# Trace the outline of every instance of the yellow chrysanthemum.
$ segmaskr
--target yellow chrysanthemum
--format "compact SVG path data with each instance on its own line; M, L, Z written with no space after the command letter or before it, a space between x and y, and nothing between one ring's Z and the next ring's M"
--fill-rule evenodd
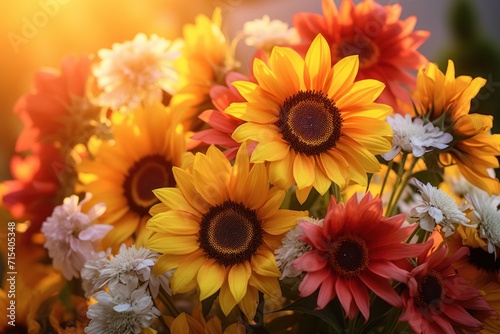
M103 223L114 224L114 229L109 232L103 241L103 246L117 249L121 243L125 241L135 233L137 235L150 217L149 210L153 205L159 202L152 192L153 189L169 186L175 186L175 181L172 174L172 166L182 166L185 151L184 134L181 126L177 126L169 109L159 103L143 107L139 107L129 114L114 113L112 117L114 141L104 142L97 148L93 159L86 159L79 167L80 178L82 182L81 190L93 193L92 204L102 202L106 203L106 211L102 218Z
M419 70L417 77L417 87L413 97L416 113L436 124L441 126L443 130L452 134L453 139L445 153L440 157L444 165L456 164L464 177L474 185L486 191L491 195L500 193L500 182L489 175L488 169L500 167L497 158L500 154L500 135L492 135L488 132L492 129L493 116L478 114L469 114L471 107L471 101L487 81L479 77L473 79L469 76L460 76L456 78L454 64L450 59L446 73L441 72L435 64L431 63Z
M322 36L318 35L311 45L304 59L291 48L274 47L269 59L269 66L259 59L254 59L253 70L257 83L242 81L233 83L247 102L233 103L226 110L228 114L246 121L234 131L233 138L240 143L248 139L259 142L251 156L251 162L269 161L270 182L286 189L296 183L298 199L303 203L312 187L324 194L333 182L343 187L350 182L366 185L368 173L378 172L381 166L374 155L390 151L392 131L384 119L393 110L389 106L372 102L381 94L385 86L382 82L370 79L354 82L359 66L358 56L346 57L331 67L330 47Z
M275 187L270 188L266 168L261 162L250 167L246 145L242 145L238 152L233 167L221 151L211 145L206 154L197 153L194 159L192 174L180 168L173 168L173 172L178 188L169 187L155 190L156 196L163 202L152 208L153 217L148 221L147 228L154 231L145 246L162 254L154 266L154 274L161 274L175 268L175 272L170 280L172 291L178 293L190 291L198 287L201 301L220 290L219 301L222 311L227 315L237 303L240 308L250 320L254 318L259 299L258 290L272 297L282 297L278 280L281 275L274 257L274 250L279 247L282 235L295 226L297 218L307 216L306 212L279 209L285 196L285 191Z
M246 333L245 325L236 323L227 326L224 331L220 319L216 316L214 316L207 321L203 316L201 304L196 304L193 309L192 316L183 312L175 318L169 317L164 317L172 333L185 334L241 334Z
M236 65L228 42L221 29L222 22L221 13L221 8L216 8L211 19L204 15L198 15L195 20L195 24L185 24L183 30L184 47L181 56L176 63L179 71L179 85L180 89L172 98L171 105L177 113L182 114L182 120L187 129L195 129L203 123L195 117L201 112L213 107L209 93L210 88L215 84L224 84L225 74L234 69Z

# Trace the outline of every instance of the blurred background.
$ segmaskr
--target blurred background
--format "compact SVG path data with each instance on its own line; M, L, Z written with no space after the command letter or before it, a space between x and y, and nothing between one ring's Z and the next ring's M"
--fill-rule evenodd
M210 15L216 5L222 7L226 31L231 36L235 36L245 22L268 14L271 18L291 22L292 14L300 11L321 12L321 0L129 0L125 1L109 0L23 0L19 1L1 1L0 6L2 17L0 24L0 112L0 181L10 178L9 161L13 153L16 137L21 129L21 123L12 111L15 102L23 94L28 91L35 72L42 66L57 67L64 55L96 53L100 48L110 48L113 43L131 40L139 31L148 35L154 33L169 39L180 36L183 23L193 23L195 15L202 13ZM403 8L403 19L413 14L418 17L417 29L431 30L431 37L419 50L431 60L440 64L441 69L445 69L446 59L451 58L456 62L457 73L484 77L490 80L480 99L480 113L500 112L500 0L379 0L382 5L400 3ZM239 58L246 59L249 53L243 46L238 49Z

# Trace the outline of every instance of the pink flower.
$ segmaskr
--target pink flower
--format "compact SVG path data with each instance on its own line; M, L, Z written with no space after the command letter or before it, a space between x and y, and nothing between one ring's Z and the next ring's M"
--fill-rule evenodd
M401 260L418 256L425 247L420 244L406 244L402 242L411 234L415 226L401 227L406 216L399 215L388 218L383 216L383 206L380 197L373 198L369 192L359 202L355 195L344 205L332 198L322 227L308 222L298 224L304 233L301 238L313 248L292 263L295 267L307 273L299 287L300 296L309 296L319 288L317 304L318 308L323 308L337 296L349 319L353 319L359 309L367 320L370 314L370 300L368 291L370 290L393 306L400 307L404 304L392 286L390 280L407 281L408 271L398 265Z
M87 260L91 258L93 250L95 252L94 242L103 238L113 227L112 225L98 224L93 224L105 211L105 204L101 203L94 206L86 213L81 212L82 205L91 198L91 194L87 193L82 201L78 204L79 198L75 195L65 198L62 205L56 207L51 215L43 224L41 230L46 239L44 246L48 249L49 255L53 260L53 266L57 269L61 270L64 277L69 280L73 277L79 278L79 273Z
M399 320L408 322L412 330L416 333L438 334L443 333L455 333L455 327L467 331L478 332L483 326L482 321L491 316L495 313L481 295L478 289L468 284L464 278L458 275L451 265L469 253L468 247L462 247L447 258L448 247L444 245L428 256L426 251L418 258L418 266L411 271L407 284L408 288L402 295L404 302L404 312ZM427 248L432 247L432 242L428 242Z

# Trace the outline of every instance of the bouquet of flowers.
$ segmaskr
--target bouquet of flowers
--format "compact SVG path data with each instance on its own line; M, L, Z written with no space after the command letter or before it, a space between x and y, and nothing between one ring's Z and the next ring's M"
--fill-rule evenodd
M97 54L64 58L59 69L41 69L35 76L32 89L20 98L14 109L24 124L11 163L13 179L2 183L2 204L16 220L8 224L9 247L3 272L6 280L0 295L0 302L8 312L0 322L4 332L57 333L435 333L500 333L500 261L496 258L500 240L500 184L494 173L500 154L500 135L491 133L493 117L471 112L471 102L487 81L480 77L456 76L453 59L443 70L416 51L430 33L414 30L416 17L400 20L401 6L343 0L338 8L332 0L322 0L322 13L296 13L289 24L266 16L247 22L233 41L223 32L224 16L220 8L185 25L182 36L174 40L140 33L132 40L98 50ZM248 72L234 54L237 44L254 47Z

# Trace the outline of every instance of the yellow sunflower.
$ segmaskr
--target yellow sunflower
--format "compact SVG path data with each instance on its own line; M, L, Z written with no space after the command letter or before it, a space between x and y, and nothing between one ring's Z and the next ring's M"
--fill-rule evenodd
M172 172L172 167L182 165L185 154L184 134L181 126L176 125L170 110L160 103L138 108L129 114L116 113L112 114L113 132L114 140L101 143L96 150L94 157L84 160L78 169L82 185L80 190L93 193L92 205L103 201L106 205L106 212L102 217L103 223L114 224L114 229L109 232L103 241L103 246L117 249L122 242L141 231L150 217L149 210L153 205L159 202L152 192L153 189L176 185Z
M416 113L420 116L425 118L452 134L453 139L445 153L441 155L440 160L445 165L456 164L462 175L472 184L486 191L491 195L500 193L500 182L488 173L488 169L500 167L497 158L500 154L500 135L488 133L492 129L493 117L475 113L470 115L471 101L485 84L486 80L480 77L460 76L456 78L454 64L450 59L446 73L441 72L435 64L431 63L419 70L417 77L417 87L413 97Z
M179 90L172 98L170 103L175 112L182 114L182 120L187 129L196 129L203 124L196 116L203 111L213 108L209 92L211 87L215 84L225 84L225 74L237 67L229 44L221 29L222 22L221 8L216 7L211 18L201 14L195 18L195 24L184 24L183 33L184 46L181 57L175 62L179 72Z
M219 291L219 305L226 316L237 304L250 321L254 318L259 299L258 292L261 291L272 297L282 297L278 279L281 275L274 257L274 250L279 247L282 235L295 226L297 218L307 216L306 212L279 209L285 196L285 191L275 187L270 188L266 168L262 163L250 166L246 145L241 145L232 167L223 153L213 146L209 147L206 154L197 153L194 159L192 174L180 168L173 168L173 172L178 188L168 187L153 191L162 203L153 207L152 211L153 217L147 222L147 228L154 232L147 242L145 246L162 254L154 265L154 273L158 275L176 268L170 282L173 293L183 293L198 288L201 301Z
M254 59L253 70L257 83L238 81L233 83L247 102L232 103L226 110L228 114L246 121L234 131L233 138L240 143L250 138L258 143L250 158L252 162L269 161L270 182L286 189L296 183L298 199L303 203L313 186L321 194L325 193L333 181L342 188L350 182L367 185L367 174L380 171L380 164L374 156L391 150L392 131L385 118L393 109L387 105L374 103L385 87L383 83L370 79L354 82L359 66L358 55L344 58L332 67L329 44L319 34L312 43L304 59L290 48L274 47L269 59L269 66L259 59Z

